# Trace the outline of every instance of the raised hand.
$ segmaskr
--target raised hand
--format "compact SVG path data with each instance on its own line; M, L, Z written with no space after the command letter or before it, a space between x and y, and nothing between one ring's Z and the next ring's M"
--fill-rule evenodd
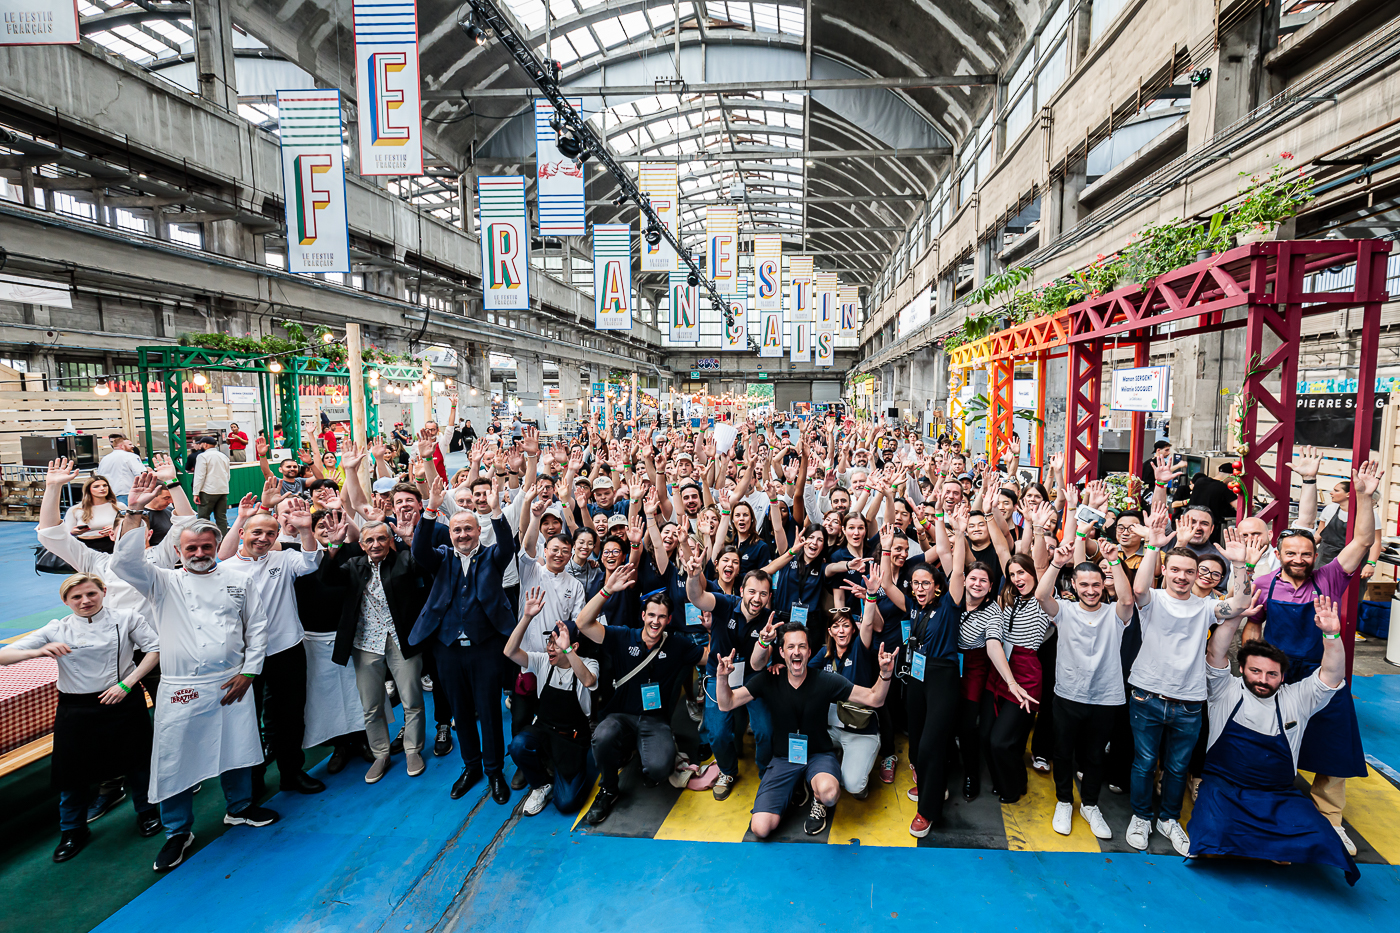
M896 527L891 523L887 523L880 528L880 543L882 551L888 552L891 548L895 537Z
M1119 557L1119 548L1112 542L1102 539L1099 543L1099 555L1103 560L1111 562Z
M429 436L425 428L418 432L415 447L419 456L425 459L431 458L435 444L435 439Z
M545 594L543 588L535 587L526 592L522 607L522 617L532 619L542 611L545 605Z
M177 478L176 468L170 457L165 454L158 453L153 455L151 459L154 473L164 484L173 481Z
M888 680L893 673L895 661L899 652L900 648L896 645L892 651L886 652L884 642L881 640L879 650L879 665L882 679Z
M446 487L440 476L434 472L429 486L428 505L429 510L437 511L441 506L446 493Z
M1322 458L1321 454L1315 446L1302 446L1287 465L1292 470L1297 473L1301 480L1315 479L1319 471Z
M1074 556L1074 543L1067 541L1053 550L1051 556L1051 562L1054 567L1058 568L1062 568L1069 565L1072 561Z
M645 538L645 526L641 516L636 516L629 522L627 535L630 543L635 547L641 546Z
M1225 557L1233 564L1241 564L1246 562L1247 549L1237 529L1228 525L1223 531L1223 545L1221 549Z
M313 516L306 501L298 497L288 499L288 506L285 518L288 524L296 529L299 534L309 530L312 525Z
M1336 605L1333 600L1324 595L1320 595L1314 600L1315 616L1315 625L1326 635L1335 635L1341 632L1341 622Z
M1085 489L1086 497L1086 502L1090 507L1101 511L1108 501L1109 495L1107 484L1102 480L1096 479L1087 484Z
M260 504L256 497L251 493L246 493L240 500L237 507L239 522L245 522L256 514L260 508Z
M358 469L365 458L367 451L364 444L357 443L349 446L341 455L341 465L347 475Z
M604 586L611 594L628 589L635 584L637 575L635 566L629 562L624 562L606 576Z
M1169 512L1163 503L1158 502L1153 507L1149 517L1147 543L1155 547L1160 548L1166 544L1168 539L1166 531L1170 522Z
M527 426L523 428L521 445L526 455L538 457L540 453L539 433L538 429L532 426Z
M1370 503L1364 501L1372 496L1379 487L1381 479L1379 462L1373 461L1366 461L1359 469L1352 470L1353 488L1357 496L1358 506L1370 507Z
M133 478L132 484L128 497L128 503L127 508L131 511L138 511L145 508L147 504L155 498L163 487L154 473L149 471L139 474Z
M728 683L728 678L733 672L735 668L734 662L735 658L736 650L732 650L727 656L722 655L717 658L716 676L718 680L726 684Z
M1169 456L1164 453L1160 453L1154 457L1152 463L1155 481L1159 483L1169 483L1172 479L1175 473L1175 469Z
M265 437L259 436L255 439L255 450L256 456L260 459L266 459L270 453L270 445Z

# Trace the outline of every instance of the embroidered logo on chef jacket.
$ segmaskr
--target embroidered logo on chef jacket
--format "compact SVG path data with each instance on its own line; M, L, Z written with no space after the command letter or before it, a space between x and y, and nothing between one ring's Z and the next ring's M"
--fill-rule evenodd
M640 647L635 645L631 645L628 649L630 656L636 657L640 655Z
M283 568L279 566L270 566L267 571L267 575L270 577L274 577L279 576Z
M192 688L182 688L171 695L171 704L187 704L199 698L200 695L198 691Z
M230 585L225 588L229 596L241 598L244 596L245 591L243 587Z

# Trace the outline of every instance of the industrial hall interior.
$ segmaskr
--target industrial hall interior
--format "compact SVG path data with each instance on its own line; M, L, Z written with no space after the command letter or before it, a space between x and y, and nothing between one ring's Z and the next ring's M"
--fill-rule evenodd
M0 933L550 931L1017 929L1173 933L1215 926L1390 932L1400 914L1400 645L1388 644L1400 569L1400 1L1360 0L0 0L0 661Z

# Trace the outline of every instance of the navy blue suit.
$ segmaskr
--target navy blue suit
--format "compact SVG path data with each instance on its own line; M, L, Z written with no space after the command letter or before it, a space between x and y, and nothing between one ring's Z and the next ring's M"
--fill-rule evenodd
M461 557L450 544L433 546L436 521L425 517L410 549L417 564L434 577L428 598L409 635L409 645L427 644L436 662L440 683L434 688L446 691L456 723L459 748L466 768L481 766L488 775L502 772L505 751L501 702L503 655L506 638L517 623L500 581L518 549L515 537L506 518L492 518L497 544L479 548L471 560L468 573L463 574Z

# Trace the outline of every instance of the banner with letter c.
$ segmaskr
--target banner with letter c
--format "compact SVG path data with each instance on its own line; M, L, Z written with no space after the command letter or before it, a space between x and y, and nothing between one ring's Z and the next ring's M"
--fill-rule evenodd
M354 0L353 9L356 63L356 96L359 113L360 175L423 175L422 127L416 6L413 0Z
M340 93L335 89L278 90L280 144L286 217L288 269L294 273L350 273Z
M631 224L595 224L593 228L593 274L595 317L595 328L601 330L630 330L632 325L632 275L630 242Z
M732 318L731 322L722 321L721 350L728 351L743 351L748 349L747 326L748 299L743 297L727 299Z
M524 178L520 176L483 176L478 179L478 193L482 258L483 310L523 310L529 308L528 263L529 237Z

